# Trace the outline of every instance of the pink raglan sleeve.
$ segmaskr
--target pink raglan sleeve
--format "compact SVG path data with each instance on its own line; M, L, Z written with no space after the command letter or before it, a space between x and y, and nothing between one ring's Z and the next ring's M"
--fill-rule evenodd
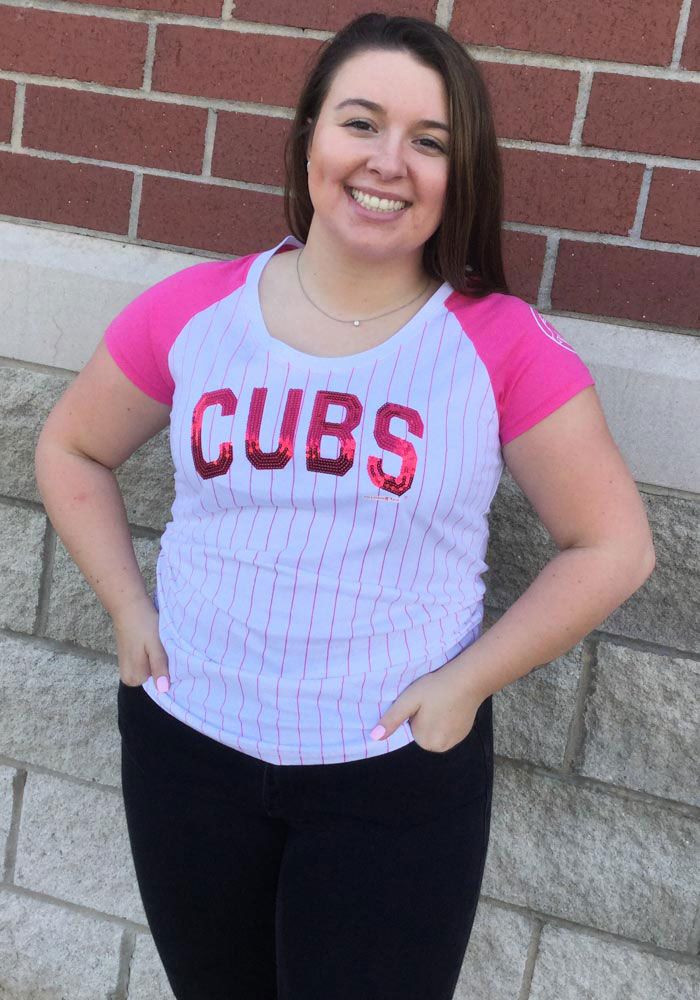
M204 261L179 271L148 288L127 305L110 323L104 334L105 345L115 362L129 379L142 391L161 403L171 405L175 386L168 360L173 343L192 318L241 286L256 255L252 254L232 261Z
M476 304L455 293L448 304L458 318L488 370L498 411L500 442L504 445L542 420L586 387L595 384L592 374L574 349L539 311L517 296L493 293Z

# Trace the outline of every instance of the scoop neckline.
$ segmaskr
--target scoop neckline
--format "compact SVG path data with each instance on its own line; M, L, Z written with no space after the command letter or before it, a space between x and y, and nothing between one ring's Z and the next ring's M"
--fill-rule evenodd
M305 245L293 236L287 236L274 247L257 255L250 268L246 279L245 288L248 308L253 320L249 325L249 332L268 352L299 364L315 368L347 368L369 363L387 355L394 354L400 346L413 338L424 328L425 324L440 308L452 290L448 282L443 282L413 316L401 327L383 342L366 350L347 355L325 356L315 355L301 351L272 336L268 330L262 313L259 285L263 269L269 260L286 246L293 248L301 248Z

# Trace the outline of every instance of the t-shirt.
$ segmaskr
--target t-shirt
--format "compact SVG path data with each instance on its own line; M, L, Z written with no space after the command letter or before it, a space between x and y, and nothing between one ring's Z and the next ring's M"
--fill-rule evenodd
M170 691L159 695L150 677L143 688L165 711L211 738L267 762L292 765L344 762L390 752L414 739L407 720L385 741L368 736L385 710L413 680L442 666L480 637L489 508L503 470L501 447L595 381L583 361L539 312L517 296L494 293L480 299L459 293L445 282L404 326L381 345L349 356L317 358L270 336L262 317L258 288L261 271L274 253L301 245L289 236L271 250L234 260L198 262L144 291L115 318L104 335L109 352L126 376L145 393L170 407L170 442L175 478L175 498L158 556L156 601L161 639L169 660Z

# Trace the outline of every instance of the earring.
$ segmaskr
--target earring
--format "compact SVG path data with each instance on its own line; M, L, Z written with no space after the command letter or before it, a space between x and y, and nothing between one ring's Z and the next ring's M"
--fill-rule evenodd
M309 172L310 168L310 163L311 163L310 159L308 159L306 165L307 172Z

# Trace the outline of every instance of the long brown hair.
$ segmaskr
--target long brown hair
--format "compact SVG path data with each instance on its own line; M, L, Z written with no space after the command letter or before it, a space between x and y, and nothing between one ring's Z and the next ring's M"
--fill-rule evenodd
M286 179L284 205L288 228L301 242L306 242L314 210L308 190L306 155L308 140L338 68L353 55L371 49L405 51L439 73L444 82L449 104L450 147L447 190L442 222L424 246L423 263L428 275L451 284L457 291L480 297L495 291L508 292L503 266L501 243L502 207L502 171L489 95L478 65L450 34L429 21L417 18L370 13L355 18L323 46L305 81L285 148Z

